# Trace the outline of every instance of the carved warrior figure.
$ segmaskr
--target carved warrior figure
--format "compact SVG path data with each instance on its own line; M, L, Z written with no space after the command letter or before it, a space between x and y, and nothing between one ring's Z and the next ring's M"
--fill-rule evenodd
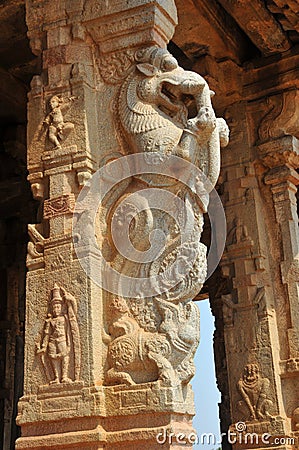
M45 124L49 126L48 133L49 140L53 143L55 147L60 148L61 146L60 141L64 141L74 128L74 124L70 122L64 122L62 111L70 106L70 102L74 100L74 97L70 97L70 98L66 100L62 99L57 96L53 96L49 102L51 110L44 121Z
M292 419L293 417L294 430L299 431L299 407L297 408L293 411L293 415Z
M55 284L49 304L50 311L44 325L43 334L41 344L37 344L37 353L41 356L43 365L50 383L50 384L67 383L74 381L70 377L70 356L73 355L74 359L74 375L75 381L79 381L80 369L80 341L79 330L76 316L77 314L77 304L76 300L71 294L66 292L64 288L60 288Z
M238 404L239 409L244 413L249 410L249 420L259 420L266 419L271 417L269 410L273 404L269 397L270 381L266 378L262 378L260 374L258 364L247 364L244 369L243 378L238 381L238 389L243 399ZM247 416L248 418L248 411Z
M103 228L101 245L109 257L109 264L123 275L152 279L159 277L159 289L154 285L150 286L157 293L149 298L143 291L138 304L135 294L128 298L128 303L123 299L107 300L110 307L110 319L109 334L107 383L123 383L132 384L160 379L173 385L189 382L194 373L193 357L199 341L199 313L192 299L201 288L206 276L206 248L200 241L207 202L203 198L202 192L208 193L216 183L220 168L220 145L225 146L228 142L228 128L224 120L216 118L211 103L212 93L204 79L198 74L183 70L167 50L153 46L136 52L135 62L120 83L115 102L116 117L115 122L122 147L121 154L140 153L144 155L144 160L150 165L164 164L170 156L174 155L197 166L205 176L200 180L191 174L188 186L172 178L157 174L139 173L120 186L119 190L103 203ZM161 253L150 261L142 263L130 260L118 251L112 238L112 230L121 243L129 233L129 244L141 252L147 251L150 233L156 229L161 229L165 237L165 246ZM151 206L142 189L160 187L172 194L173 217L178 217L179 227L172 219L168 205L160 204L158 210ZM181 243L180 228L190 227L189 239ZM189 220L191 208L195 220ZM135 201L129 200L133 192Z

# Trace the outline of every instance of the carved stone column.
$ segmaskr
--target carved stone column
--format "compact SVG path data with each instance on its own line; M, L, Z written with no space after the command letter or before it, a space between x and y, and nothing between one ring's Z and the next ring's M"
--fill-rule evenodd
M297 290L298 220L296 195L298 158L297 130L294 125L298 118L298 97L295 90L265 97L256 74L254 78L256 84L249 93L249 85L242 91L250 97L251 102L244 100L227 108L226 117L231 128L231 142L229 150L223 153L223 166L220 186L228 223L227 245L221 263L221 274L218 278L218 290L212 293L215 309L219 309L222 302L222 310L225 357L218 364L222 394L226 394L224 388L228 385L230 394L229 412L231 416L230 441L234 448L273 448L280 443L279 449L295 449L298 432L298 337L298 294ZM224 397L226 407L228 402Z
M211 93L205 80L197 74L184 71L165 48L173 33L177 18L174 1L109 2L81 1L58 2L55 9L50 2L27 1L27 22L33 51L41 57L42 71L32 79L28 108L28 170L33 194L41 202L39 223L30 225L29 230L26 324L25 373L24 395L19 404L18 422L22 428L22 436L17 442L17 449L116 449L162 448L178 448L182 442L188 450L194 441L192 418L194 414L193 395L189 382L194 373L193 357L199 340L199 312L191 299L201 287L206 273L206 248L200 242L206 199L201 187L207 182L211 191L219 174L220 144L227 144L228 129L223 119L216 119L211 103ZM161 226L165 235L165 250L152 260L139 264L125 256L118 248L127 237L139 252L148 250L149 234ZM106 266L133 280L124 295L124 285L117 281L119 290L100 283L108 276L99 260L99 251L106 259ZM162 273L164 291L154 284L151 292L135 289L139 277L151 280ZM129 176L119 175L126 165L110 165L132 155L136 157ZM100 191L107 180L113 188L98 207L92 195ZM157 203L157 194L147 199L146 194L152 187L164 190L171 201ZM180 227L188 229L188 240L180 246L177 227L170 215L178 217ZM192 165L204 175L201 181L189 170ZM147 169L139 173L140 156ZM168 162L175 161L169 173L165 172ZM170 280L163 277L165 269L170 270ZM113 230L120 241L113 241ZM96 178L99 167L102 178Z
M297 186L299 183L299 177L296 170L299 166L299 161L297 152L295 147L294 151L285 151L275 157L265 157L263 161L270 167L264 178L265 183L271 187L279 236L281 236L280 245L280 252L281 256L280 269L281 283L285 290L284 296L286 305L281 307L281 318L283 322L279 327L280 340L281 344L280 361L280 371L287 414L291 417L292 421L291 426L294 431L298 430L298 420L296 416L296 412L298 408L298 398L292 393L298 383L299 346L298 277L298 258L299 230L298 225ZM294 138L288 138L289 143L292 147L294 143Z
M223 171L221 180L224 184L224 202L228 224L226 248L221 263L221 275L224 283L214 295L222 305L224 343L226 356L228 386L230 394L230 409L231 419L229 443L235 448L246 448L244 437L246 433L255 433L260 439L264 432L272 435L284 433L284 422L281 417L281 395L277 373L279 366L276 355L277 341L277 326L272 303L273 293L269 276L269 264L267 260L266 228L261 213L262 204L254 167L251 161L251 150L246 128L242 119L246 117L246 102L230 107L227 111L227 116L232 132L230 149L223 154L224 160ZM238 153L242 145L242 156ZM259 441L259 448L263 447Z
M272 196L275 220L275 252L278 257L276 269L278 275L275 279L275 284L277 295L277 308L279 319L277 323L280 348L279 359L281 383L285 411L291 429L298 440L298 395L296 395L299 375L298 368L299 347L298 274L299 231L298 222L298 206L297 187L299 183L298 169L299 165L298 144L299 101L297 88L274 96L269 98L270 110L263 119L259 128L259 137L261 141L258 147L262 158L262 162L267 169L264 175L264 183L268 186L267 197Z
M98 166L97 155L94 150L99 148L99 137L97 124L96 91L98 73L95 64L94 44L82 24L82 2L57 3L56 7L46 2L27 1L26 6L28 33L32 49L41 59L41 73L33 77L28 101L27 164L33 195L40 203L38 223L28 226L30 239L27 258L26 331L24 395L19 403L18 422L22 430L22 436L16 443L16 448L75 448L101 448L106 436L100 422L93 417L101 415L104 407L101 402L95 407L95 399L102 396L102 389L95 387L100 384L103 367L101 345L101 293L85 276L73 254L72 233L73 212L76 198L81 188ZM93 337L97 328L97 340Z

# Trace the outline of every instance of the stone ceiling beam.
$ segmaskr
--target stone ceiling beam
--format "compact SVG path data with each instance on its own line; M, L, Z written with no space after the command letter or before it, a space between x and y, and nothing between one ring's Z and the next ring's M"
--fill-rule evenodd
M243 99L251 101L251 100L275 94L279 90L291 90L296 88L299 89L299 57L296 53L288 52L282 59L273 61L267 64L257 65L249 64L244 71L244 80L242 94Z
M20 35L23 39L26 35L26 27L24 19L25 12L25 8L24 1L16 0L18 1L7 1L1 2L0 9L0 20L2 25L0 33L0 46L6 46L11 43L16 41L17 43L20 39Z
M252 0L248 2L247 0L219 0L219 2L231 16L233 16L239 25L245 32L251 40L264 55L287 51L291 46L286 35L280 26L275 20L270 12L260 0Z
M213 56L217 59L229 58L239 62L243 61L248 55L248 51L250 46L250 42L235 22L218 3L213 0L207 2L203 0L176 0L176 4L178 12L179 22L174 35L173 41L189 58L194 59L206 54Z

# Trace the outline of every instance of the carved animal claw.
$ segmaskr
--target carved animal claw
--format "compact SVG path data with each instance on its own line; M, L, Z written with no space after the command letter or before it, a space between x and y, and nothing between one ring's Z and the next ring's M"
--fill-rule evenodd
M107 375L107 380L113 383L115 382L119 382L121 384L129 385L134 385L136 384L133 380L131 376L127 373L118 371L113 368L109 369Z
M67 377L63 377L61 381L63 383L72 383L72 380L71 379Z

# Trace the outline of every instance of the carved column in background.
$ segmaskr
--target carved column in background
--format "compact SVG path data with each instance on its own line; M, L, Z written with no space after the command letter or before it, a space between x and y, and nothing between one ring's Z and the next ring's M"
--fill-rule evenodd
M224 373L220 379L220 387L225 398L227 388L229 389L230 429L233 434L242 431L233 425L238 422L244 422L247 433L257 433L260 437L263 433L278 434L284 433L284 422L280 419L281 415L279 401L281 394L274 365L277 361L276 354L276 319L272 312L272 294L269 276L268 253L266 241L266 231L261 212L262 204L255 174L249 140L244 126L246 114L245 103L239 103L228 108L227 117L232 131L230 148L223 155L222 181L223 185L223 197L228 226L226 249L221 262L222 287L214 294L216 302L214 307L217 315L221 314L223 322L225 356L220 367ZM244 442L237 445L242 449ZM227 372L227 386L224 376ZM219 312L221 302L223 311Z
M216 119L211 103L211 93L205 80L197 74L183 70L165 48L174 31L177 11L173 2L143 0L133 7L126 2L105 2L85 1L58 3L56 8L46 2L27 1L27 20L32 48L43 59L43 72L32 79L28 110L28 170L33 194L41 203L39 223L29 227L26 336L24 397L20 400L18 421L22 428L22 436L17 443L17 449L75 448L88 449L159 449L167 431L184 432L186 448L192 448L192 441L187 438L192 431L193 397L189 382L194 373L193 357L199 340L199 313L192 299L203 283L206 271L206 248L200 241L206 203L200 198L201 180L193 178L191 191L177 181L184 162L196 164L214 186L219 173L220 144L227 145L228 131L224 119ZM84 272L77 257L88 268L94 252L94 223L90 210L74 204L83 185L91 186L90 175L110 161L132 153L139 154L147 164L166 166L171 154L181 158L174 181L159 175L152 177L146 172L124 180L105 198L96 221L97 242L111 267L126 275L150 277L162 273L177 258L179 263L170 275L176 286L156 295L115 295L100 289ZM161 223L166 234L166 250L151 264L135 264L122 256L111 237L114 214L119 235L127 239L126 230L139 251L147 247L148 233ZM194 212L189 241L179 250L178 232L172 221L149 207L142 193L144 188L161 185L174 198L172 208L178 210L182 222L189 224L188 208ZM135 192L142 213L135 214L135 205L124 201ZM177 448L176 438L166 437L164 448ZM78 227L73 237L82 251L75 253L72 240L72 222ZM104 173L111 179L118 174L108 170ZM121 229L128 222L128 230Z
M299 167L299 148L298 143L299 131L299 98L297 89L293 89L268 97L268 112L263 118L259 127L259 137L258 148L262 164L267 168L263 176L263 181L266 186L263 190L265 197L271 201L272 207L271 216L275 218L275 225L271 234L274 255L276 260L273 264L277 274L274 280L279 342L279 353L278 357L283 397L283 404L290 428L298 440L299 368L299 319L298 268L299 246L298 206L297 187L299 183L299 177L297 172Z
M24 157L26 145L25 137L26 129L19 117L18 124L3 121L1 125L0 154L0 234L1 238L0 255L1 298L0 317L0 397L1 409L0 426L2 435L0 441L0 448L10 448L19 434L19 430L15 422L17 411L17 402L23 391L24 353L25 287L26 268L25 264L27 239L27 223L31 222L36 213L30 190L26 180L27 173L26 164ZM20 93L14 85L10 90L11 95L15 95L26 112L25 98L17 97Z

